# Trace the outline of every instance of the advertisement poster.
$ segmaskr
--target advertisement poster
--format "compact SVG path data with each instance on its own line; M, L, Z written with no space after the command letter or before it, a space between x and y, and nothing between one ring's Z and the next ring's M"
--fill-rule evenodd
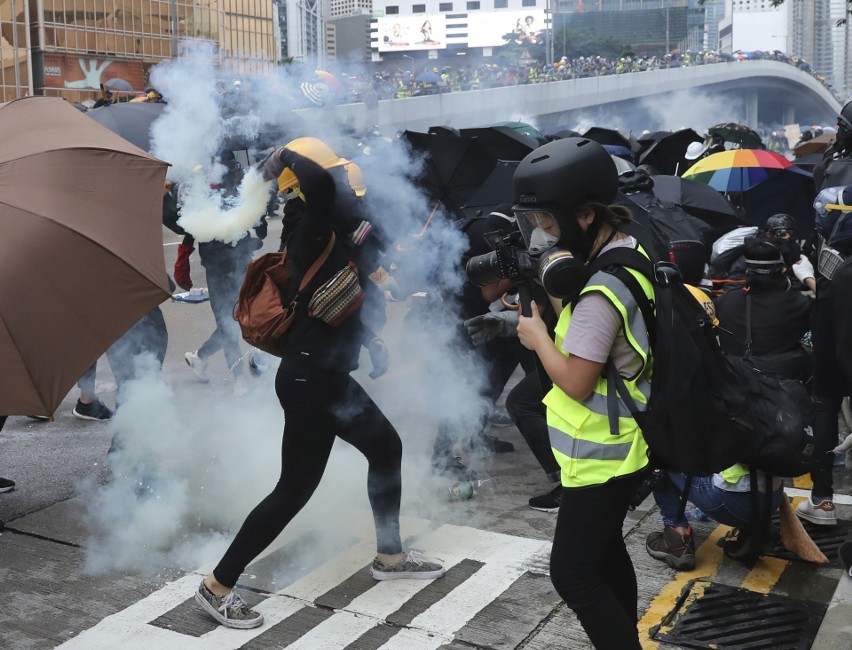
M441 14L421 14L414 16L406 16L394 15L377 18L378 52L442 49L446 49L446 27L445 16Z
M482 12L476 12L475 20L468 18L468 39L467 43L469 47L496 47L506 44L505 35L512 34L515 42L520 45L530 45L544 42L545 18L545 12L541 10L533 10Z

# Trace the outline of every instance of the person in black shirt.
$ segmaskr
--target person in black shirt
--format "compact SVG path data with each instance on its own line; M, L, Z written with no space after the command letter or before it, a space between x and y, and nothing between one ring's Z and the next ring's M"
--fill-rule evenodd
M781 251L774 244L766 240L754 239L746 244L744 255L746 267L744 288L732 290L715 298L715 306L720 325L719 341L723 351L736 356L744 356L749 345L751 355L758 358L793 352L802 352L802 356L788 375L803 379L809 375L806 358L800 344L801 339L810 328L810 322L814 301L800 291L791 290L787 266ZM747 320L750 312L751 319L751 338L747 334Z
M377 554L370 571L375 580L403 578L432 579L444 574L443 566L426 560L414 551L403 552L399 528L402 446L399 436L384 414L349 373L357 367L361 345L367 345L375 364L376 347L356 310L335 327L308 314L307 300L299 301L294 324L287 332L286 345L276 377L276 392L285 414L280 477L273 491L252 510L213 573L204 579L196 594L196 602L222 625L244 630L263 624L263 616L249 607L233 589L243 571L280 533L309 500L322 478L336 436L363 452L368 461L368 493L376 528ZM327 170L317 162L285 147L274 151L262 165L264 177L271 180L288 169L296 178L305 200L299 213L287 214L287 254L294 286L298 285L310 267L330 245L328 256L307 286L306 293L314 292L348 265L352 256L351 248L335 236L335 194L342 189ZM364 284L363 272L358 272L360 284Z

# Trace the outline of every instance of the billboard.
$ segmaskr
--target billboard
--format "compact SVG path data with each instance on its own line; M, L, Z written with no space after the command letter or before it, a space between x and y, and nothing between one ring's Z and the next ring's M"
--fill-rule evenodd
M503 37L510 33L514 35L513 40L519 44L532 44L544 42L545 18L545 11L533 9L531 10L482 12L476 12L475 19L468 18L468 33L467 46L472 47L494 47L504 45L508 41Z
M393 15L376 18L378 39L377 50L381 52L442 49L446 49L446 27L445 16L441 14L422 14L414 16Z

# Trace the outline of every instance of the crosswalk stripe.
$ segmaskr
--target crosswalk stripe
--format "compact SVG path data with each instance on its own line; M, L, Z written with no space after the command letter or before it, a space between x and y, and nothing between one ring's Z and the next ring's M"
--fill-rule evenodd
M249 645L284 647L293 650L313 650L321 648L397 648L401 650L432 649L452 641L456 632L509 588L522 574L542 571L551 543L451 525L433 528L427 520L409 520L405 527L428 556L439 558L449 572L442 580L417 580L373 581L366 570L375 553L373 535L368 536L276 592L264 597L254 608L264 615L264 626L250 630L234 630L219 626L206 633L194 616L192 599L202 576L198 573L189 574L129 607L108 617L61 647L71 650L131 650L154 647L160 650L232 650ZM277 548L295 543L293 537L282 539ZM256 574L254 564L247 571L249 579ZM275 548L263 556L269 558Z

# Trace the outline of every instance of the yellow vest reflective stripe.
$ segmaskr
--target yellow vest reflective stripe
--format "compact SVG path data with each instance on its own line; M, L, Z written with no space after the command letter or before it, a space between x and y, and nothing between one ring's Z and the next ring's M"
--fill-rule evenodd
M624 404L618 398L619 418L619 434L611 434L607 406L607 382L605 376L597 380L593 393L581 402L572 399L555 385L543 400L547 408L547 419L552 451L561 468L562 484L567 487L584 487L603 483L613 478L638 472L648 464L648 449L640 430ZM650 346L646 328L638 306L627 288L614 275L600 271L593 276L582 291L581 296L594 292L606 298L621 315L626 339L642 361L640 370L632 377L625 378L625 385L639 408L643 408L650 396ZM555 343L560 350L571 319L570 306L562 312L555 333ZM637 271L629 269L647 295L653 299L652 284Z

